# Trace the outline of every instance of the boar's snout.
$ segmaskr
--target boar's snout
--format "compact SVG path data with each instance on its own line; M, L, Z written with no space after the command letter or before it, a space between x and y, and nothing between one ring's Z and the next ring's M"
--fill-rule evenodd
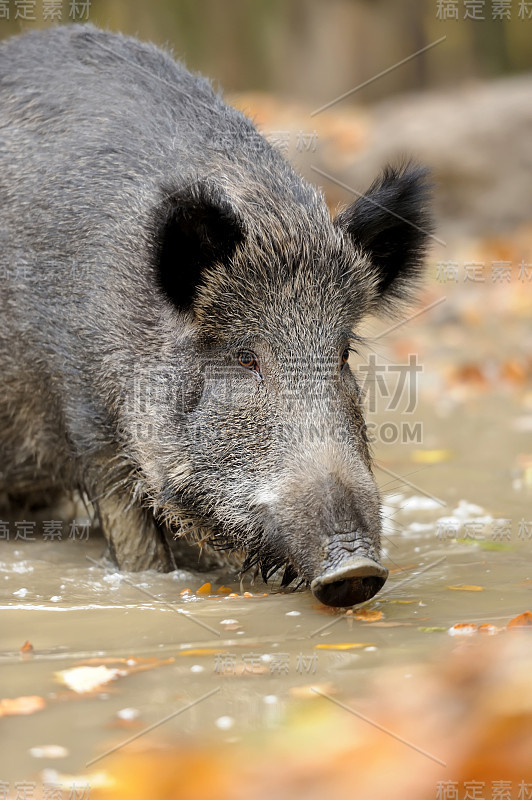
M345 560L336 567L315 578L311 583L311 590L317 599L326 605L345 607L363 602L374 596L383 587L388 575L388 570L380 564L365 556L356 556Z

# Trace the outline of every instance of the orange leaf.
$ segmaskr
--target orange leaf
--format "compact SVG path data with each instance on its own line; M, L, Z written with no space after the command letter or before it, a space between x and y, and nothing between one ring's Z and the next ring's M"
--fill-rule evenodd
M518 383L524 383L527 379L527 374L525 369L522 364L514 360L509 360L504 363L501 368L501 377L511 382Z
M487 383L487 379L482 369L477 364L472 363L461 365L455 372L454 380L460 383L466 383L482 385Z
M527 627L532 626L532 613L529 611L525 611L508 622L507 628L520 627Z
M196 593L199 595L209 595L212 593L211 584L210 582L206 582L198 589Z
M382 611L378 610L371 610L362 608L355 611L354 615L356 619L368 622L374 622L381 619L383 615Z
M33 658L34 653L34 649L30 641L28 639L20 649L20 656L22 660L29 660Z
M460 635L458 636L463 636L476 634L478 629L476 624L472 623L459 623L454 625L449 629L448 633L453 636Z
M419 565L415 564L410 564L408 565L407 565L390 569L389 571L389 575L396 574L406 571L415 567Z
M483 633L489 635L493 635L499 632L500 628L492 624L485 623L478 626L478 632Z

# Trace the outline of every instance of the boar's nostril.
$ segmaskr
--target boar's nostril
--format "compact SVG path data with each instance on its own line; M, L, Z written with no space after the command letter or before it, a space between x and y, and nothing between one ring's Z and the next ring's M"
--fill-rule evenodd
M313 580L311 584L311 590L319 601L330 606L349 606L366 601L375 595L385 583L388 573L386 568L366 557L356 557L340 564L337 568Z
M312 590L314 594L324 605L343 607L351 606L366 601L375 595L385 583L385 579L380 577L366 577L357 579L343 579L330 583L322 585Z

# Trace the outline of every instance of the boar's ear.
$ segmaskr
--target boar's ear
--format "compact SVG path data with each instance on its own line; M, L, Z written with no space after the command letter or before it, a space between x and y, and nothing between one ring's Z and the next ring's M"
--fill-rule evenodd
M428 207L431 195L427 169L408 165L396 168L388 166L365 194L336 217L335 224L351 236L355 244L368 254L374 269L377 283L377 296L374 302L376 310L393 310L393 300L407 300L421 275L424 257L432 230L432 222Z
M244 229L242 221L219 187L200 183L195 183L176 191L166 190L164 199L155 212L155 263L157 279L164 293L180 310L189 310L204 271L215 264L228 262L236 247L244 239Z

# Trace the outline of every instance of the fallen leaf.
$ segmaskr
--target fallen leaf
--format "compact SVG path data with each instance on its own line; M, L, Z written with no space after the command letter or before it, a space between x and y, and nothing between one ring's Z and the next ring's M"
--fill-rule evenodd
M506 542L502 542L480 539L474 539L458 539L457 541L462 544L464 543L473 544L479 547L480 549L488 551L509 551L515 549L513 544Z
M20 649L20 656L22 660L29 660L33 658L34 653L34 649L30 641L28 639Z
M390 569L389 571L389 575L396 574L410 570L419 565L415 564L409 564L411 565L407 565Z
M527 627L532 626L532 613L529 611L525 611L508 622L507 628L520 627Z
M127 674L124 670L113 668L111 669L103 665L99 666L85 666L75 667L54 673L57 680L67 686L75 692L79 694L93 692L120 676Z
M363 621L370 622L374 622L382 619L383 615L382 611L378 610L371 610L362 608L355 611L353 616L357 619Z
M467 636L472 635L477 633L478 628L476 624L472 623L459 623L454 625L450 628L448 630L449 635L454 636Z
M501 378L514 383L525 383L528 378L527 372L524 366L515 360L508 360L501 365Z
M182 650L177 654L180 656L186 656L195 655L193 656L213 655L228 652L222 648L190 648Z
M313 609L318 611L323 614L334 616L340 616L341 614L337 607L327 606L323 604L313 605L312 606Z
M468 383L475 384L478 386L483 386L487 384L487 379L482 369L477 365L473 363L467 363L469 364L464 364L455 370L453 378L453 383Z
M451 590L466 591L482 591L485 589L481 586L475 585L468 585L464 584L462 585L457 585L447 586L446 588Z
M498 633L501 629L494 625L489 623L485 623L478 626L478 632L483 633L489 635L493 635Z
M45 700L39 696L22 696L15 698L6 698L0 699L0 716L21 715L26 715L34 713L43 709L46 705Z
M202 596L213 596L222 595L226 597L264 597L268 596L268 593L264 593L254 594L249 592L245 592L241 595L235 593L228 587L222 586L215 590L213 590L210 582L205 582L196 592L196 594Z
M427 464L434 464L449 460L453 457L452 451L444 449L435 449L433 450L415 450L411 455L411 459L414 463Z

